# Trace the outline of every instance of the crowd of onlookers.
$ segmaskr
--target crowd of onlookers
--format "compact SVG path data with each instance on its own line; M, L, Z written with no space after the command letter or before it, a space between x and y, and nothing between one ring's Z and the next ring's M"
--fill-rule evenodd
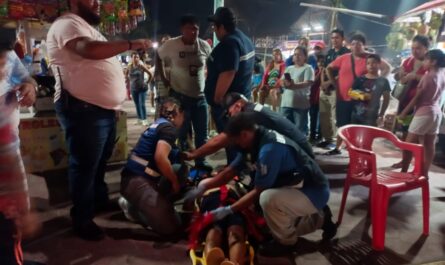
M255 48L249 37L236 27L234 14L227 8L219 8L209 18L219 44L212 48L209 42L199 38L199 23L194 15L184 15L178 24L182 35L162 40L151 63L147 63L147 55L141 52L153 47L153 43L146 39L109 41L94 27L99 24L98 1L71 0L70 10L54 22L48 32L46 43L50 65L56 81L55 112L63 130L70 155L68 174L72 207L70 213L74 233L85 240L100 240L106 235L93 220L96 212L109 209L108 189L104 180L106 163L113 151L116 135L116 114L126 97L134 100L137 112L138 123L147 127L129 156L122 172L120 205L128 218L149 227L163 237L180 236L184 225L175 212L174 200L185 196L185 203L198 201L210 228L202 230L206 243L204 255L215 258L213 264L243 264L246 259L246 236L253 233L249 221L263 220L273 240L258 247L264 255L282 255L294 250L299 236L321 229L323 240L331 240L337 232L328 203L330 191L329 182L317 163L310 143L329 150L326 155L341 155L342 141L336 135L336 128L351 124L378 126L382 124L391 96L398 99L397 120L405 141L424 144L425 152L425 173L426 177L435 152L435 140L444 115L441 109L445 85L445 55L441 50L430 50L430 40L424 36L415 36L412 42L412 53L395 72L396 86L392 90L387 79L392 67L378 55L367 50L365 37L357 33L346 41L343 30L336 29L331 32L331 48L326 51L324 43L315 43L312 48L308 38L301 38L291 57L285 58L279 49L274 49L272 59L264 66L255 55ZM20 233L29 222L26 178L19 150L17 105L30 106L35 100L36 84L13 51L11 44L0 41L0 166L0 229L0 258L11 264L21 264ZM223 148L227 151L227 165L212 177L191 180L186 161L195 160L194 169L212 171L205 157ZM156 105L155 121L149 125L145 103L148 91L152 97L151 106ZM407 171L412 156L408 151L394 167ZM131 58L123 74L122 65L116 57L123 53L130 53ZM251 171L252 183L242 184L231 180L247 175L246 171ZM211 126L219 133L208 140ZM221 249L228 246L229 261Z

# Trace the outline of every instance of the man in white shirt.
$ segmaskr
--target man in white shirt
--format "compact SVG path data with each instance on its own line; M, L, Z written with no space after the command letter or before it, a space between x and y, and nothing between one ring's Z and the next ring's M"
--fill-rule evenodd
M56 78L56 91L55 98L56 112L60 123L65 132L67 145L70 154L69 163L69 180L71 197L73 202L71 213L75 233L82 238L89 240L99 240L104 237L104 233L93 221L95 211L107 206L108 202L107 186L104 181L106 163L113 151L116 131L115 120L115 111L120 109L126 95L124 75L120 64L116 57L120 53L130 50L146 49L151 46L151 42L147 40L121 41L108 41L95 27L100 23L99 8L99 0L69 0L70 11L59 18L52 25L47 36L47 44L49 60Z
M182 35L167 41L158 49L158 66L162 69L166 61L170 62L170 75L168 80L164 75L163 79L166 86L171 87L170 94L181 102L185 112L185 121L179 132L179 138L181 149L185 151L188 149L187 142L187 137L192 124L195 138L195 147L198 148L206 143L208 135L208 106L203 93L205 84L205 71L206 61L211 52L211 46L204 40L198 38L199 32L199 23L196 17L192 15L184 15L181 19L181 31ZM208 167L204 159L200 158L195 161L197 167ZM162 75L164 70L160 70Z

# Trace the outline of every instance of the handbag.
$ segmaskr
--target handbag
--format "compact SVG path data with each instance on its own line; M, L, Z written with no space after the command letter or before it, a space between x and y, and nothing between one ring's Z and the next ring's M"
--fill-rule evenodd
M391 92L391 96L395 98L400 101L402 101L408 91L408 89L411 85L411 82L405 83L407 84L402 84L401 81L397 81L396 85L395 85L393 90ZM409 73L417 72L421 66L419 64L418 67L414 66L412 71Z
M395 86L391 93L392 97L393 97L400 101L402 99L403 99L407 91L408 85L409 84L403 84L399 81L398 81Z

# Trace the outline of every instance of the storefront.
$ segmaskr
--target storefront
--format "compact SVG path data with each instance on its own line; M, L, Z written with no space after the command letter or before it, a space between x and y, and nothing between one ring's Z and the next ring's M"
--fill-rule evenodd
M54 87L55 81L52 75L51 71L47 71L47 58L45 44L45 38L51 22L67 10L66 0L0 0L0 27L6 27L14 29L24 37L22 44L26 54L22 60L29 71L34 77L38 83L37 101L32 109L21 109L21 119L20 128L21 150L27 173L42 172L67 168L68 154L65 145L63 132L56 118L53 100L55 90ZM110 36L129 31L135 28L140 20L145 19L145 12L141 0L102 0L101 5L101 15L102 19L101 30L105 35ZM128 155L127 136L127 114L120 111L117 115L117 132L115 148L110 162L124 161Z
M434 44L434 48L439 48L445 51L445 35L444 26L445 0L433 0L435 1L430 1L411 10L401 15L395 19L391 32L387 37L388 46L393 50L398 51L402 51L410 47L410 40L416 35L425 35L430 37Z

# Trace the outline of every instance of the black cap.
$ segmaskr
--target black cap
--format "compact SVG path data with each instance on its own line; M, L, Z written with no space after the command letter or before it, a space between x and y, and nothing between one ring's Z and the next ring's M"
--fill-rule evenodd
M239 93L235 92L231 92L231 93L226 94L223 99L222 106L224 110L223 115L223 116L227 116L229 108L239 100L242 99L246 101L248 101L248 99L243 95Z
M229 8L225 7L221 7L217 8L214 14L208 17L208 21L222 24L231 23L235 23L235 18L233 13Z

